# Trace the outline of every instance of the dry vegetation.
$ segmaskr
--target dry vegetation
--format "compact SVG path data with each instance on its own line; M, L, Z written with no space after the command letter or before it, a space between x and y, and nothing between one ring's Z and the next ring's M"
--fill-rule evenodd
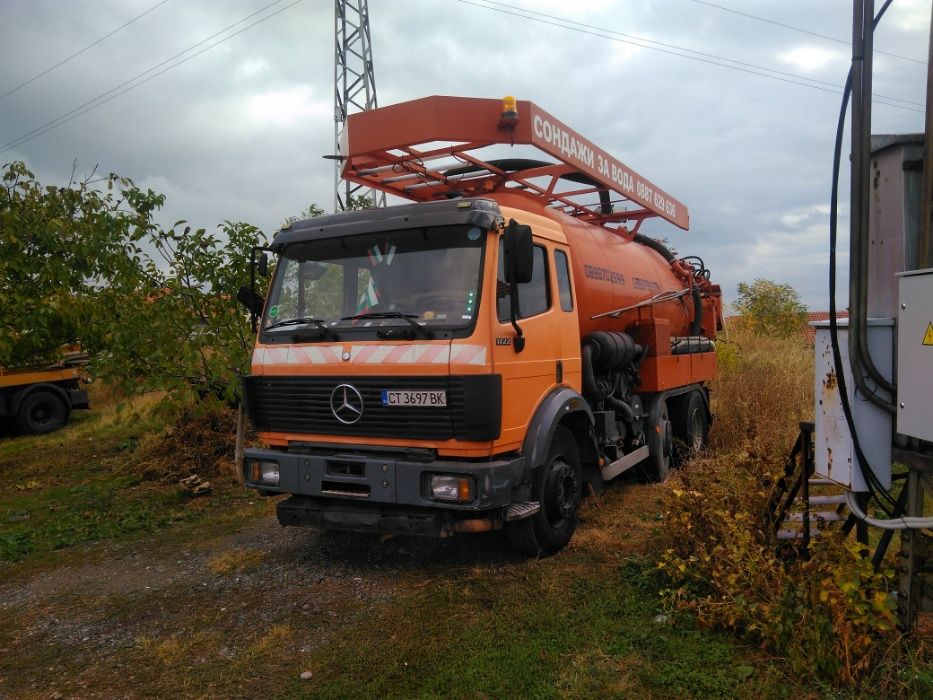
M716 420L710 453L686 466L672 484L672 499L660 541L660 566L672 584L662 593L674 608L691 611L703 625L732 630L786 661L792 673L803 679L900 696L933 694L929 652L923 639L903 640L895 627L892 556L877 574L854 542L834 533L815 542L809 562L778 556L765 507L796 437L800 420L813 420L813 352L797 337L778 339L736 335L719 347L722 376L714 388Z

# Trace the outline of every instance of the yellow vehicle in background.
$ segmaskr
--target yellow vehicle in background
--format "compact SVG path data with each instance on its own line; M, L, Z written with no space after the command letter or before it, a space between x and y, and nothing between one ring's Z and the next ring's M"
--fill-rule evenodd
M48 433L63 427L67 422L72 409L88 409L89 404L87 391L81 388L82 382L87 382L85 369L89 357L77 346L64 346L61 353L61 359L53 364L41 367L10 369L0 367L0 422L9 424L23 434L31 435Z

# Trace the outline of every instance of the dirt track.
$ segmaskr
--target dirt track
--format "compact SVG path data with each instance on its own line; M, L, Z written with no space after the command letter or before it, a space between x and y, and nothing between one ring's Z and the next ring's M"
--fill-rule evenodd
M220 656L235 660L277 625L285 624L302 630L300 652L326 641L336 618L346 623L394 597L401 587L427 586L439 578L450 578L476 566L494 568L518 560L497 534L441 540L332 533L280 527L270 512L229 535L179 544L163 536L131 544L88 547L87 561L58 566L0 584L0 621L14 630L11 641L0 654L33 657L55 650L45 670L31 665L25 676L0 678L0 697L17 697L23 693L47 698L58 693L66 697L137 697L134 666L143 658L166 648L166 642L202 637Z

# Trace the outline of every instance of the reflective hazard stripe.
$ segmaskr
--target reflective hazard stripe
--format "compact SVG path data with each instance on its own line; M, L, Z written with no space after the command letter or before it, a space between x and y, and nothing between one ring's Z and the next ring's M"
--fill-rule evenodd
M484 365L486 361L486 350L485 346L473 345L454 345L451 350L451 363L455 363L473 365Z
M257 367L335 364L444 364L451 363L471 365L485 365L487 355L485 346L479 345L419 344L397 345L354 345L349 348L350 358L346 362L342 359L344 347L340 345L313 345L262 347L254 349L251 366Z

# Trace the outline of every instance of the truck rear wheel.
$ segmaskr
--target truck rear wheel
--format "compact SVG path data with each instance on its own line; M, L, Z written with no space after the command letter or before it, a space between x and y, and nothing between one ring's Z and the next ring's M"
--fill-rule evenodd
M671 422L674 441L674 461L678 466L705 448L708 442L709 421L705 403L699 392L695 390L671 400Z
M530 517L507 524L505 530L512 545L522 552L537 556L553 554L563 548L569 541L577 525L583 484L581 465L578 447L571 433L564 427L558 427L555 432L545 464L535 470L532 483L531 499L540 502L540 510Z
M69 408L61 397L53 392L40 390L30 393L20 404L17 417L17 425L23 433L32 435L48 433L61 428L66 423L69 412Z
M646 430L647 434L647 443L650 450L650 456L642 468L644 476L649 479L660 482L667 478L673 463L673 433L668 404L663 395L658 394L653 400L649 413L649 424Z

